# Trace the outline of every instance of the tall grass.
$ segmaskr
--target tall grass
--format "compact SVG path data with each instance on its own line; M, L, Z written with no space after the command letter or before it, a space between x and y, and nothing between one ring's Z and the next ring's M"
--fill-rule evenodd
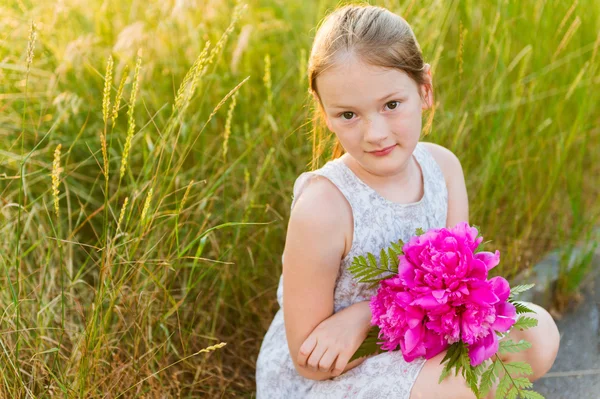
M293 182L311 161L310 120L305 71L315 25L335 1L302 2L254 1L244 4L221 0L188 2L66 1L57 3L10 1L0 7L3 29L0 53L0 279L5 289L0 292L0 397L157 397L172 396L221 397L251 396L254 386L254 366L260 343L277 307L275 297ZM411 23L433 72L437 107L429 140L447 146L460 157L467 180L471 219L502 252L501 272L509 276L532 265L554 246L580 242L598 221L600 135L598 113L600 5L596 1L482 2L374 1L404 16Z

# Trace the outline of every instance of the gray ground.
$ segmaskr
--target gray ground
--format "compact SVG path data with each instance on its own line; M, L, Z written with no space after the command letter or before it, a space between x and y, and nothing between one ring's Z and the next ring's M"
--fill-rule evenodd
M546 399L600 399L600 263L597 257L594 262L593 269L582 287L583 301L572 306L560 320L555 318L561 335L561 343L557 358L552 368L545 376L534 383L534 390L544 395Z

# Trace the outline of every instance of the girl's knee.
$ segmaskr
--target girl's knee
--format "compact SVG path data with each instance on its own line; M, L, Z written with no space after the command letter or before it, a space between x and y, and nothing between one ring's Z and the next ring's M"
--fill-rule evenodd
M560 333L556 324L550 313L540 306L532 303L527 302L526 305L537 313L535 314L523 314L528 317L534 317L539 321L536 327L523 331L523 338L532 344L532 348L528 351L530 355L528 360L534 373L530 377L531 380L535 381L547 373L553 365L558 353L560 342Z

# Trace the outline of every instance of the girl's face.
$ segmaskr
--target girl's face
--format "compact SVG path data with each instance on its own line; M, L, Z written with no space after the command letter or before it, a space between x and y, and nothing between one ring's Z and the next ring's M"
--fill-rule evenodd
M366 64L353 56L348 56L318 76L316 84L328 128L335 133L346 152L359 163L362 168L375 175L382 176L394 176L406 168L419 139L422 126L422 110L430 108L432 96L424 87L419 87L405 72L395 69L387 69ZM371 152L393 147L386 155L378 156ZM426 78L430 79L429 65L425 65ZM420 92L427 93L424 103L421 99Z

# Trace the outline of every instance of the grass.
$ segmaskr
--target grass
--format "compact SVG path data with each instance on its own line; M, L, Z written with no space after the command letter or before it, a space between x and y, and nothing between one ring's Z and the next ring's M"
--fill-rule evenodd
M0 66L0 280L5 289L0 292L0 397L231 397L250 397L254 388L254 365L261 341L276 309L275 291L279 276L293 181L312 162L311 124L305 70L315 25L335 1L287 2L256 0L238 4L223 0L189 2L85 1L42 2L10 1L1 6ZM478 2L468 1L374 1L404 16L412 26L433 72L437 107L431 132L424 139L449 147L460 157L467 180L471 219L503 254L498 272L508 276L530 266L556 245L572 246L586 238L598 219L600 131L598 113L600 7L596 1ZM316 160L321 165L328 159L327 151Z

